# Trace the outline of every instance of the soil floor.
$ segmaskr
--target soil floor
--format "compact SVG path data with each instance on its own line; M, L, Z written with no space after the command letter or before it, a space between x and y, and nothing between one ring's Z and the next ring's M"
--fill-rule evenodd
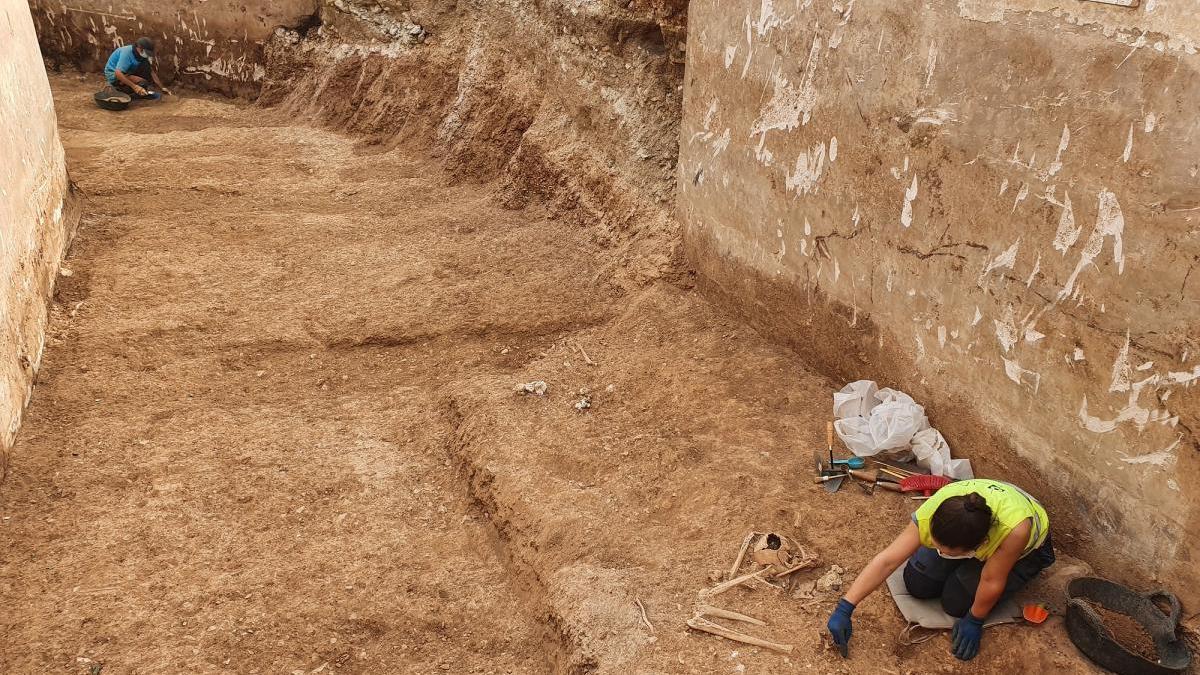
M1056 617L1043 625L989 628L980 658L962 665L949 654L947 637L905 648L895 641L904 624L886 592L875 593L858 608L849 661L822 647L820 631L839 594L811 587L834 563L853 574L902 527L916 503L889 493L868 496L848 485L832 496L810 482L813 449L821 448L834 385L806 369L802 356L766 341L687 289L661 281L627 293L608 280L616 254L582 228L567 226L538 211L499 209L488 185L454 184L426 152L402 148L385 152L261 109L190 95L116 114L98 111L89 99L96 82L64 75L52 79L72 175L86 197L82 227L59 285L45 362L0 500L0 673L391 673L1088 672ZM749 530L781 532L820 557L818 568L796 574L791 589L738 588L719 597L721 605L768 621L755 635L796 646L790 656L687 631L685 623L714 572L727 569ZM545 398L516 396L515 383L545 379L552 389Z

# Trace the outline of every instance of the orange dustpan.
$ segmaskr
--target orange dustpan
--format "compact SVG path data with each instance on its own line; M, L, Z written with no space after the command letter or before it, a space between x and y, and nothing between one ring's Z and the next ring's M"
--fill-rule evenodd
M1026 604L1023 608L1023 616L1026 621L1035 624L1041 624L1051 615L1044 605L1040 604Z

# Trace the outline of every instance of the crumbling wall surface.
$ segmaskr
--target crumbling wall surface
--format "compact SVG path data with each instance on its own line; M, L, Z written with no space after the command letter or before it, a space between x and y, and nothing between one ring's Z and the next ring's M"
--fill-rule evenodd
M28 7L23 0L0 0L0 477L4 476L8 458L41 357L48 317L47 301L73 228L69 183L49 84L43 68Z
M687 252L708 286L764 329L787 338L835 379L879 378L922 399L959 456L974 457L978 471L1021 481L1050 503L1059 543L1089 555L1105 571L1130 581L1194 579L1200 543L1199 399L1193 386L1200 377L1200 63L1200 14L1185 0L1148 0L1133 9L1077 0L944 0L908 5L882 0L827 0L799 3L694 1L690 7L687 79L678 181ZM1171 584L1196 596L1195 584Z
M262 47L278 26L297 27L307 24L316 12L317 0L271 0L245 1L223 0L130 0L116 4L110 0L29 0L29 6L34 16L43 52L52 63L73 65L87 71L101 71L113 49L145 36L156 38L160 77L181 81L195 87L243 95L256 95L264 77Z
M419 144L443 159L460 181L500 181L502 201L516 208L537 202L590 228L601 241L629 251L617 277L636 284L674 271L679 237L672 210L682 88L686 10L685 0L625 3L529 2L490 0L468 3L325 0L315 25L306 31L281 31L267 49L267 77L263 100L306 118L363 135L386 147L400 143Z

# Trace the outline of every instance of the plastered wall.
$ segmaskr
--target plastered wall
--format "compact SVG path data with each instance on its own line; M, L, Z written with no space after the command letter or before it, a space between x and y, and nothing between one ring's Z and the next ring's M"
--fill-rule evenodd
M47 300L59 267L59 262L74 228L65 160L49 85L42 63L28 7L24 0L0 0L0 477L4 474L15 435L42 355L47 321Z
M30 0L29 5L35 19L43 50L52 61L78 66L88 71L101 71L112 50L145 35L157 39L160 75L197 87L244 95L256 94L265 75L262 53L264 43L279 26L291 27L305 25L317 10L318 0L286 0L243 2L227 0L130 0L120 3L101 0Z
M765 330L786 338L835 379L874 378L920 397L958 455L972 457L983 473L1021 481L1051 505L1059 544L1089 557L1103 571L1139 584L1159 580L1196 599L1200 446L1200 153L1200 14L1190 0L1144 0L1134 9L1081 0L933 0L918 4L873 0L693 0L689 12L688 57L678 183L688 253L708 287Z

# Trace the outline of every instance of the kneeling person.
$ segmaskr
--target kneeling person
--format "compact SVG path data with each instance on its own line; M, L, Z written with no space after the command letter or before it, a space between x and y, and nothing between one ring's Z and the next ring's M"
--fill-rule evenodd
M127 94L143 99L156 99L160 97L159 93L146 89L152 79L159 92L167 94L172 93L162 83L152 63L155 46L154 41L148 37L141 37L134 44L121 47L112 52L105 68L105 76L109 85Z
M913 514L912 521L892 543L872 559L839 602L827 625L836 644L847 645L851 635L851 615L857 605L907 560L903 580L912 596L924 599L941 598L944 611L957 618L952 633L952 651L959 659L970 660L978 653L985 619L995 605L1021 589L1055 560L1046 511L1038 501L1014 485L994 480L965 480L942 487Z

